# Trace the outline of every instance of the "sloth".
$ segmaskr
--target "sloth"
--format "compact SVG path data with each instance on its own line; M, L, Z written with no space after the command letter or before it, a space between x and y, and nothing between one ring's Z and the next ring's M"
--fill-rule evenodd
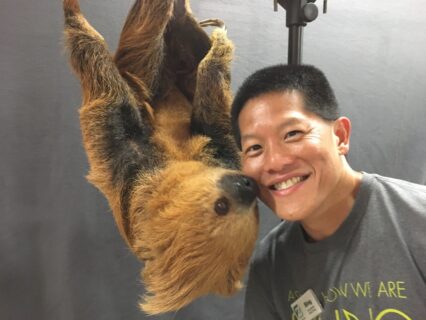
M242 285L241 281L254 247L258 232L257 187L253 180L241 174L239 150L232 136L230 120L230 107L232 100L230 85L230 65L233 53L233 45L221 20L211 19L197 22L191 11L188 0L136 0L129 13L122 31L117 51L112 56L103 37L90 25L81 12L78 0L64 0L65 40L71 67L80 80L82 92L82 105L80 109L80 120L83 142L90 166L88 180L104 194L111 208L119 232L131 250L143 263L141 276L146 289L140 305L147 314L155 314L177 310L201 296L211 293L228 296L238 291ZM208 26L215 27L210 35L203 28Z

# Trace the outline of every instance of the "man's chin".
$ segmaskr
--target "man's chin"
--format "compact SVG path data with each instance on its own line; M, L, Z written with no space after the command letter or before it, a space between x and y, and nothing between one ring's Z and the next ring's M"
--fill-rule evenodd
M272 207L271 211L272 209L278 217L284 220L291 221L300 221L304 219L306 215L306 207L302 203L301 206L293 207L289 208L288 206L276 206L274 210Z

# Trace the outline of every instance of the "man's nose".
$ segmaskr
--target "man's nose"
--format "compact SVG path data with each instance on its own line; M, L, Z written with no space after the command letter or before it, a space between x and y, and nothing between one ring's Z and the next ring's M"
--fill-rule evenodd
M273 145L269 147L267 152L265 156L264 166L264 170L270 173L280 172L286 170L287 167L291 166L294 162L294 158L289 149L281 145Z

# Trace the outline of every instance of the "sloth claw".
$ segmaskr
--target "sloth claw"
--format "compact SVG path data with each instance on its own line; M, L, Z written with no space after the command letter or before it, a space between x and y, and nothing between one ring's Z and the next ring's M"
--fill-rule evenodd
M219 19L207 19L199 22L200 26L202 27L206 27L211 26L220 28L226 31L226 26L223 20Z

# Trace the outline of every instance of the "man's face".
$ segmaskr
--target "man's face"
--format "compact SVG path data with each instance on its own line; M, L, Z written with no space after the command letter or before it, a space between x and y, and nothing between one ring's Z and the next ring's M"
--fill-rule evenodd
M350 127L346 118L340 118L335 121L329 122L304 109L304 103L302 95L296 91L267 93L250 100L246 103L239 116L239 126L241 134L243 172L256 180L260 188L260 198L268 206L282 219L289 220L307 221L322 212L335 207L339 192L338 182L344 172L342 157L348 151L348 138Z

